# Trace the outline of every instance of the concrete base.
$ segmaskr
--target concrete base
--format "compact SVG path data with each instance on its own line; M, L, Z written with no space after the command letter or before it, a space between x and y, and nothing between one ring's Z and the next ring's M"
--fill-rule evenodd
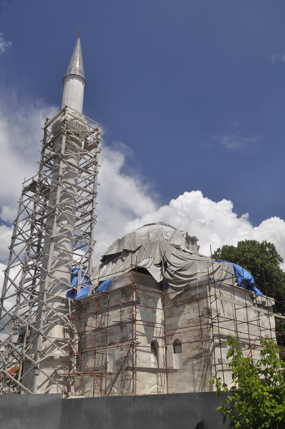
M216 409L221 402L215 393L190 393L184 394L126 397L109 397L62 400L58 395L42 395L4 396L0 397L0 427L11 429L91 429L97 428L104 429L148 429L152 428L161 429L187 429L226 429L230 427L223 424L222 418Z

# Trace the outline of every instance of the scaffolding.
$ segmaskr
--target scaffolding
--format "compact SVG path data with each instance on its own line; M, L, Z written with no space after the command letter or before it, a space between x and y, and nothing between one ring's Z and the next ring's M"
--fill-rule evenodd
M75 381L74 396L95 396L181 393L192 391L206 391L213 390L212 379L217 376L230 385L231 373L227 358L227 337L232 336L239 338L244 353L256 359L260 358L261 338L266 337L276 340L275 315L273 311L274 299L267 297L255 297L253 293L234 284L236 279L232 276L222 282L209 279L202 284L198 282L181 292L162 288L148 275L133 271L129 274L117 277L118 286L107 292L99 292L75 304L73 315L73 321L77 329L78 339L76 355L78 364L76 370L69 374Z
M75 336L73 326L70 320L70 307L65 293L70 286L70 273L73 266L79 268L82 281L79 285L84 286L84 280L92 270L95 239L94 230L96 219L95 209L97 188L98 156L100 149L102 130L98 124L65 106L52 120L46 120L39 167L37 174L24 182L17 215L14 223L9 255L1 297L0 316L1 336L0 334L1 393L62 393L67 395L70 388L66 383L66 378L62 375L66 368L70 371L74 364L70 358Z

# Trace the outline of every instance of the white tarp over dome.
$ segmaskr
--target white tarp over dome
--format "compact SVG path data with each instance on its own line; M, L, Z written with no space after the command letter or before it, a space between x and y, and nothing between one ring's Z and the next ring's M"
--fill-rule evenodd
M147 247L152 243L156 242L167 241L177 248L186 249L194 253L198 253L199 248L197 244L198 240L195 236L192 237L186 232L178 230L172 226L164 223L152 223L143 226L119 239L116 240L107 250L104 256L117 254L124 250L135 251L142 246Z
M116 277L128 272L136 268L145 268L153 277L158 282L164 281L173 288L178 289L189 286L191 284L210 279L219 281L226 280L231 283L235 284L233 268L229 265L225 263L215 261L211 258L199 255L198 241L196 237L192 237L187 233L179 230L169 225L160 223L146 225L134 231L115 241L109 248L101 259L98 276L100 281L112 277Z

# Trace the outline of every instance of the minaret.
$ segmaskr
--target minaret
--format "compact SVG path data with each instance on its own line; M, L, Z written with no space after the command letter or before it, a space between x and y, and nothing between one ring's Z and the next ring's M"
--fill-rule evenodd
M94 230L96 219L96 205L98 161L101 139L101 129L95 122L88 119L82 114L85 83L85 78L80 40L78 36L66 75L65 74L61 111L45 123L40 163L38 173L25 181L19 204L17 217L14 223L14 228L0 305L0 334L5 325L5 335L0 336L0 367L5 377L0 378L0 391L8 393L60 393L66 396L72 395L72 385L76 368L76 352L73 341L76 335L75 325L72 321L72 303L68 301L67 294L71 286L71 272L74 267L79 273L78 288L83 287L90 274L95 241Z
M85 77L83 61L81 43L80 38L78 35L71 59L64 78L64 84L62 102L62 108L66 106L78 112L82 114L84 97L84 92L86 81Z

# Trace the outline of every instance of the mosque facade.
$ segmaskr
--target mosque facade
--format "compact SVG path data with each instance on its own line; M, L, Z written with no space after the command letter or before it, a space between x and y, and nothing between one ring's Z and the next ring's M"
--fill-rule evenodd
M265 336L275 339L275 324L273 312L274 300L239 286L231 265L214 261L210 258L199 255L197 239L168 225L152 224L138 229L113 243L104 256L99 269L98 285L93 294L74 301L74 322L78 331L77 354L77 367L73 379L75 396L137 395L213 391L213 376L231 384L231 373L228 365L226 340L230 335L240 339L244 353L258 359L260 339Z

